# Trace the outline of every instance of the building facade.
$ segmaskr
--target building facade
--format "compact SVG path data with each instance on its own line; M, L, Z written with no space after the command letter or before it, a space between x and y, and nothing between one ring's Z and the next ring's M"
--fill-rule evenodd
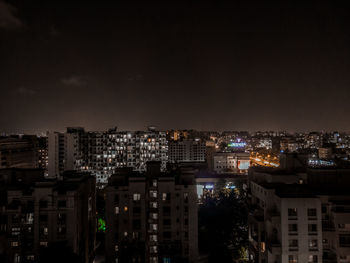
M63 243L84 262L92 262L94 256L96 224L96 213L95 178L86 174L72 172L63 174L62 179L47 180L44 176L42 170L5 169L0 171L2 197L1 201L0 256L1 262L17 263L22 262L38 262L41 252L57 243Z
M296 263L300 262L315 263L341 263L350 262L350 195L348 191L350 175L350 170L342 168L327 168L317 169L311 168L299 169L264 168L252 167L249 172L248 187L250 212L249 217L249 256L250 262L264 263Z
M193 173L182 173L177 176L161 173L159 162L150 162L146 172L141 174L130 171L122 171L112 176L106 190L106 262L197 262L198 253L197 204L196 186Z
M195 140L177 140L169 141L168 151L169 157L168 155L168 160L170 163L189 162L205 162L206 160L206 146L205 142L204 142L199 139Z
M162 170L166 170L166 165L168 158L168 146L165 132L152 130L131 132L113 129L103 132L86 132L81 128L68 128L66 133L53 133L49 134L49 175L54 177L66 170L76 170L89 172L96 176L98 184L107 184L108 179L117 169L125 167L130 167L135 171L145 171L146 167L146 162L152 160L161 161Z

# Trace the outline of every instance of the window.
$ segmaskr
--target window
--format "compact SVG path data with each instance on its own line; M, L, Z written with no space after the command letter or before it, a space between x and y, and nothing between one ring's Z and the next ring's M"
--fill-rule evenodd
M141 220L139 219L134 219L133 222L133 229L137 230L141 229Z
M297 212L297 208L289 208L288 211L288 217L291 218L296 218L298 216Z
M309 250L317 250L318 246L318 240L316 239L312 239L310 240L309 241Z
M158 225L156 224L150 224L150 229L153 231L157 231L158 227Z
M168 206L164 206L163 209L163 215L168 216L170 216L171 210L172 209Z
M188 203L188 193L184 193L184 202L187 203Z
M150 240L150 241L157 242L157 235L151 235L149 236Z
M171 239L171 232L163 232L163 238L166 239Z
M155 187L157 187L157 180L153 180L152 182L152 186Z
M124 206L124 211L127 212L128 210L128 206Z
M340 234L339 237L339 243L340 247L350 247L350 235L348 234Z
M59 200L58 203L58 207L61 208L65 208L66 206L66 200Z
M115 214L119 214L119 207L115 207Z
M157 253L158 252L157 247L158 246L150 246L150 253Z
M157 191L152 190L149 192L150 196L150 197L155 198L157 198Z
M288 263L298 263L298 256L296 255L289 255L288 258Z
M11 246L14 247L18 247L19 243L17 241L13 241L12 243L11 241Z
M40 200L39 205L40 208L47 208L48 206L48 201L44 200Z
M308 224L308 230L309 234L312 233L310 234L314 233L317 233L317 224Z
M293 239L289 240L289 248L292 249L297 249L298 247L298 240L296 239Z
M316 208L309 208L307 211L309 219L312 218L316 218L317 216L317 212Z
M133 200L136 201L140 201L141 197L141 194L139 193L134 193L133 196Z
M42 224L43 223L48 221L48 215L46 214L42 215L39 216L39 220Z
M317 255L309 255L308 259L308 263L317 263L318 262L318 258Z
M163 221L163 225L168 226L172 225L171 224L171 220L169 219L164 219Z
M157 207L157 202L150 202L150 208L157 208L158 206Z
M296 224L289 224L288 227L288 231L291 232L297 232L298 230L298 225Z
M158 220L158 214L156 213L151 213L150 216L151 218L156 220L157 218Z
M133 208L133 213L136 214L140 214L141 212L141 207L136 207L138 206L134 207Z
M44 246L47 247L48 243L49 242L43 241L41 241L40 244L40 246Z
M170 201L170 193L163 193L162 196L162 200L165 201Z

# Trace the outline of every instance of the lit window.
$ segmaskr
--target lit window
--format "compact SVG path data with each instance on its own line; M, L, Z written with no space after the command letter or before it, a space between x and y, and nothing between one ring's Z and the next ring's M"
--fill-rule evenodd
M128 211L128 207L126 205L124 208L125 213L126 212Z
M13 241L12 243L11 241L11 246L14 247L18 247L19 243L17 241Z
M288 258L288 263L298 263L298 256L296 255L289 255Z
M115 245L115 251L117 252L119 249L118 245Z
M133 200L135 201L139 201L141 198L141 194L139 193L134 193L133 196Z
M318 246L318 240L316 239L311 239L313 240L309 240L309 249L312 250L317 250Z
M318 258L317 255L309 255L308 262L309 263L317 263L318 262Z

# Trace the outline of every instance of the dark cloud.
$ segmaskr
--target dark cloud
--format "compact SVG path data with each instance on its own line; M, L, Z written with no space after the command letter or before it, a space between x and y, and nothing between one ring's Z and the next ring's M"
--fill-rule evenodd
M29 96L34 95L38 92L36 90L32 89L22 86L20 87L16 90L16 94L20 95L21 96Z
M17 13L17 9L13 6L8 3L4 2L5 1L0 1L0 28L8 29L9 30L16 29L20 28L24 26L22 21L18 18Z
M85 76L81 76L76 75L68 77L62 79L61 81L64 85L69 86L76 87L80 87L84 86L88 84L88 80L89 78Z

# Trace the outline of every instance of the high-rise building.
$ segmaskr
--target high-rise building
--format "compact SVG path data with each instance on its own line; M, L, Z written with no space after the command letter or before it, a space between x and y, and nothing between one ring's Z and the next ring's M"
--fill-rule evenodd
M148 162L146 173L139 173L126 170L120 171L111 177L106 190L106 262L197 262L198 256L197 209L197 198L195 181L193 173L181 172L177 175L160 172L160 162Z
M29 262L37 262L41 251L58 243L63 243L85 262L92 262L95 246L96 216L95 178L85 173L70 172L64 173L60 179L45 179L42 169L2 169L0 173L1 187L0 238L0 259L10 263Z
M86 132L81 128L68 128L66 133L49 133L49 175L54 177L66 170L72 170L87 171L96 176L97 182L101 184L106 184L108 179L118 168L129 167L136 171L145 171L147 161L154 160L161 161L162 170L166 170L168 147L165 132L158 131L154 130L130 132L126 131L118 131L115 129L111 129L105 132Z
M204 142L199 139L194 140L188 139L186 140L177 140L169 141L168 145L168 156L169 154L168 160L170 163L191 162L205 162L206 160L206 146L205 142Z

